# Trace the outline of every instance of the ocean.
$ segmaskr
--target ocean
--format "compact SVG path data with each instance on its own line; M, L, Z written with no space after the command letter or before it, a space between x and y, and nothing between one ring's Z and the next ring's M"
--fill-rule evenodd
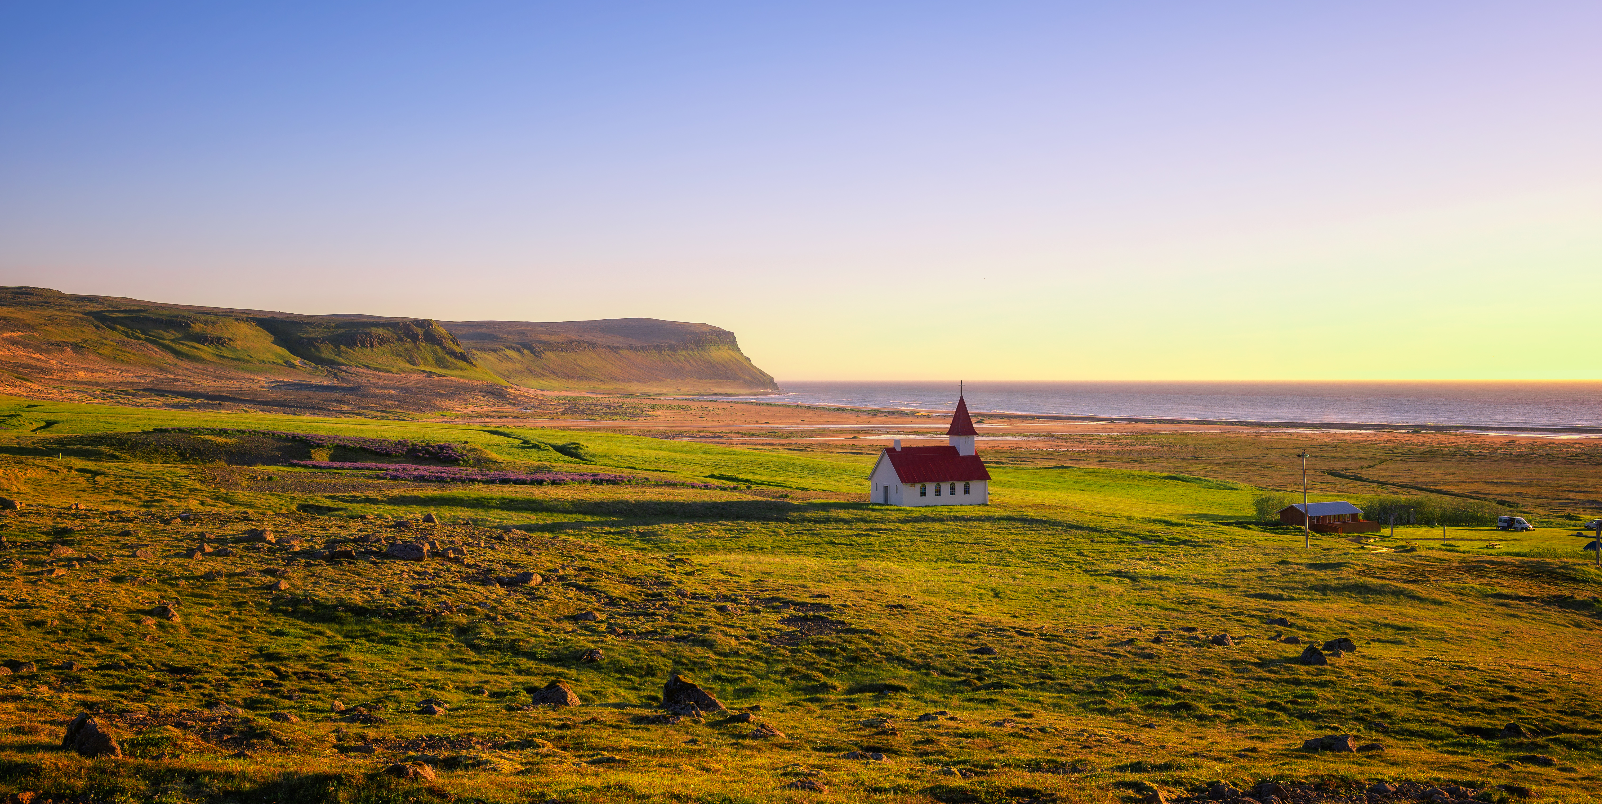
M1446 426L1541 432L1598 432L1601 422L1601 383L1596 381L1447 381L1437 382L1389 382L981 382L966 384L964 392L971 411L1145 419L1413 426ZM958 396L957 383L905 382L812 382L782 382L780 393L732 398L786 404L925 410L951 410Z

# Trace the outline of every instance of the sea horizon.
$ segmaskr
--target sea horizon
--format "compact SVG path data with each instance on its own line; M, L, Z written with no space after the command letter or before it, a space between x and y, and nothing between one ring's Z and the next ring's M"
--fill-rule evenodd
M971 412L1132 419L1258 422L1513 429L1541 431L1599 428L1604 400L1604 380L1341 380L1289 381L1155 381L1020 381L964 382L964 395ZM779 381L779 392L708 397L785 404L900 410L949 410L960 394L957 381Z

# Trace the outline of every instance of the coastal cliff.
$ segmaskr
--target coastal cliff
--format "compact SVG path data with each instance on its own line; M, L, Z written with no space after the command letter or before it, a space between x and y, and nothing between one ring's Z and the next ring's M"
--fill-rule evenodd
M359 315L302 315L278 312L200 307L99 296L73 295L43 288L0 287L0 392L32 397L121 399L147 395L314 410L347 408L397 410L449 409L478 404L516 404L517 389L676 393L747 393L775 388L774 380L743 355L733 333L710 325L641 319L559 322L458 322Z

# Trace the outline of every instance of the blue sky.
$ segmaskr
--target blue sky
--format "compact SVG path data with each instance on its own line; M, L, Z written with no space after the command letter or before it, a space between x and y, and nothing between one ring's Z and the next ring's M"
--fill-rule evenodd
M1108 379L1597 378L1600 373L1600 12L1596 3L1415 3L781 4L283 3L16 3L0 6L0 282L195 304L466 319L559 320L635 316L711 322L734 330L753 359L782 379Z

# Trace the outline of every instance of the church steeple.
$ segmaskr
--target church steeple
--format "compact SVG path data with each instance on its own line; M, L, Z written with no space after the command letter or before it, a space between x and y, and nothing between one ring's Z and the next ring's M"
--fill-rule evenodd
M956 447L960 455L975 455L975 438L978 434L971 420L961 389L959 400L947 432L950 446Z

